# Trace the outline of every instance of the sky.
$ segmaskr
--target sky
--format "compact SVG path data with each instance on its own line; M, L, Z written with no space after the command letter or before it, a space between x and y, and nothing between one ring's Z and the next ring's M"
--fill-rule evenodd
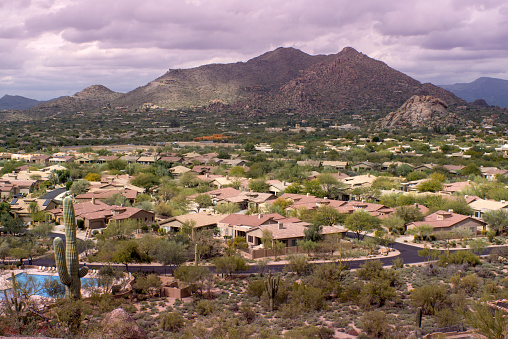
M115 91L128 92L162 75L169 69L194 67L206 64L245 61L281 46L297 48L309 54L334 54L349 46L398 70L422 82L431 82L438 85L472 81L482 76L508 79L508 2L502 0L253 0L0 0L0 94L19 95L40 100L46 100L64 95L71 95L91 85L101 84Z

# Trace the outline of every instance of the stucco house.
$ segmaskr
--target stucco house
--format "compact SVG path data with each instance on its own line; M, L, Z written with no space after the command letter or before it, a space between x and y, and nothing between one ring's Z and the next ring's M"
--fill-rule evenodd
M455 231L461 228L464 228L469 230L476 236L478 229L482 230L486 230L486 223L470 216L467 216L455 213L451 211L444 211L440 210L425 217L423 221L413 222L407 225L407 230L417 227L421 225L429 225L434 228L434 232Z

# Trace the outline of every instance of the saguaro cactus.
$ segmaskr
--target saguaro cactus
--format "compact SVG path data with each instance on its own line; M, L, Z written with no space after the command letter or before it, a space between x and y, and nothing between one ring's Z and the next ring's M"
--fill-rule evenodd
M417 308L416 317L415 331L415 335L417 338L421 337L421 332L422 314L422 308L420 307Z
M65 252L62 238L54 238L55 258L61 283L65 286L66 296L77 299L81 298L81 283L80 279L86 275L88 271L88 267L79 268L79 263L76 239L76 232L75 213L71 197L66 197L63 202L63 208L66 242L66 247Z
M269 299L270 307L271 311L275 310L274 309L274 303L279 287L280 280L280 276L278 275L275 279L272 275L270 271L268 278L264 283L266 291Z

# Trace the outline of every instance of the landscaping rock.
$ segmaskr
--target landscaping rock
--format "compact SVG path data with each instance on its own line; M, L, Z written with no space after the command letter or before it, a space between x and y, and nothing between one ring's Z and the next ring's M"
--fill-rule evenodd
M137 324L134 319L132 319L126 311L120 308L114 310L106 316L102 323L104 330L104 338L111 338L134 339L148 339L147 335Z

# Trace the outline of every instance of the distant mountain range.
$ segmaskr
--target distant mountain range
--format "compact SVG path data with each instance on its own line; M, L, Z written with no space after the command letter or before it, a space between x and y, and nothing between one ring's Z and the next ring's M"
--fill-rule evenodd
M478 99L483 99L490 105L508 108L508 80L499 79L497 78L481 77L470 83L458 83L451 85L440 85L440 87L452 92L459 97L469 102L472 102Z
M42 102L37 100L28 98L21 96L4 95L0 100L0 110L22 110L30 108Z
M414 95L428 95L441 99L451 108L467 103L447 90L429 83L423 84L408 76L391 68L383 62L375 60L349 47L336 54L311 56L295 48L279 48L247 61L228 64L213 64L187 69L174 69L144 86L135 89L125 94L114 92L101 85L94 85L72 96L63 97L39 104L24 112L31 117L40 117L66 112L85 111L99 108L108 104L112 106L126 106L137 108L149 103L165 108L176 109L195 107L202 107L212 112L240 112L247 116L282 113L319 114L348 110L389 109L396 109Z

